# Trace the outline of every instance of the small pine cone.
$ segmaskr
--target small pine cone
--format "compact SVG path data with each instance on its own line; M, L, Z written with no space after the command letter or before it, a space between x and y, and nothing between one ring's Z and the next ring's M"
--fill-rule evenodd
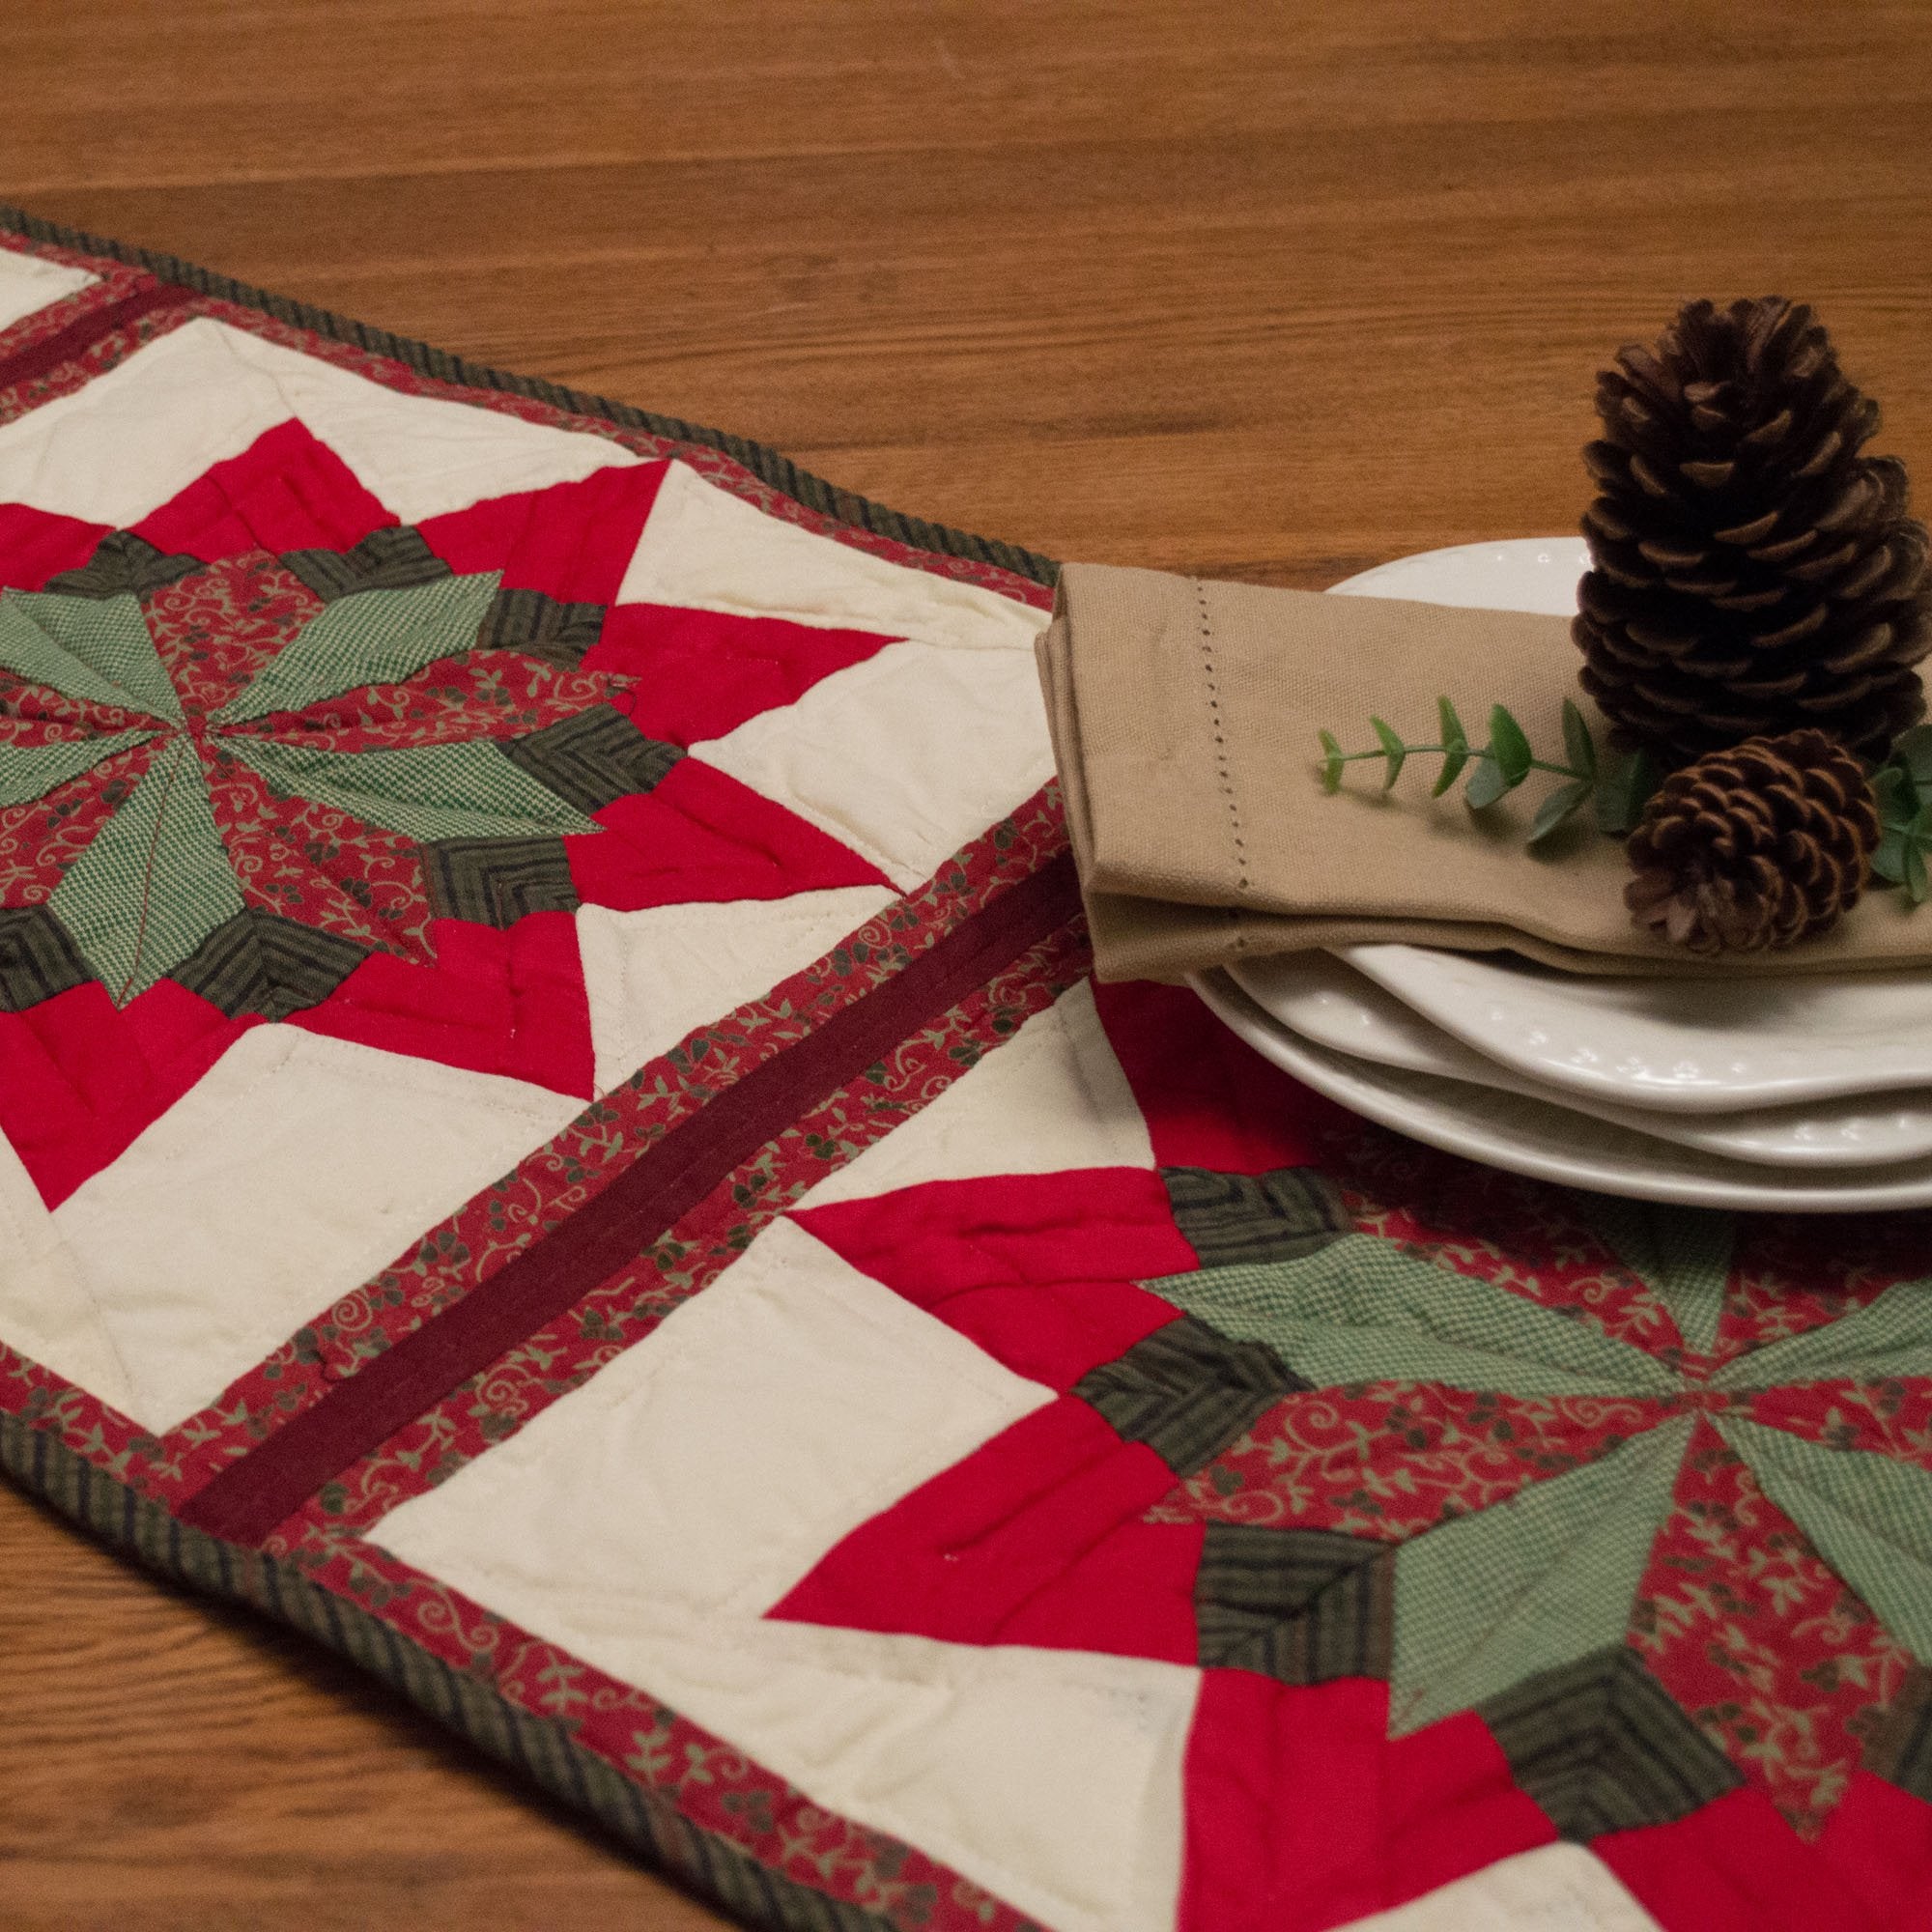
M1816 724L1873 761L1925 710L1917 666L1932 647L1932 596L1926 591L1927 530L1907 517L1907 479L1900 462L1859 453L1878 425L1878 409L1842 376L1833 346L1808 307L1770 298L1719 308L1708 300L1687 304L1654 348L1628 347L1600 378L1596 401L1605 435L1583 452L1600 493L1582 519L1593 566L1581 581L1574 637L1586 661L1580 680L1626 742L1645 745L1670 765L1728 745Z
M1822 731L1808 729L1711 753L1667 778L1650 800L1626 847L1634 875L1625 888L1626 902L1637 922L1697 953L1782 948L1829 929L1860 897L1881 832L1878 805L1860 761Z

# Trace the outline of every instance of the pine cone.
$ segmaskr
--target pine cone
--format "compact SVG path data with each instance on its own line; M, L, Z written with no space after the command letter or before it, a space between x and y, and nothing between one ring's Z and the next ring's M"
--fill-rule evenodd
M1878 409L1844 378L1829 337L1808 307L1770 298L1719 309L1708 300L1687 304L1654 349L1627 347L1600 377L1596 401L1605 435L1583 451L1600 492L1582 520L1594 568L1582 578L1574 636L1587 662L1580 680L1626 741L1645 745L1668 762L1814 724L1874 760L1925 708L1916 667L1932 647L1932 600L1924 589L1928 533L1907 516L1907 474L1898 460L1859 454L1878 425Z
M1881 832L1878 804L1859 759L1821 730L1809 729L1711 753L1667 778L1651 798L1626 847L1634 875L1626 887L1625 899L1636 921L1698 953L1782 948L1829 929L1860 897Z

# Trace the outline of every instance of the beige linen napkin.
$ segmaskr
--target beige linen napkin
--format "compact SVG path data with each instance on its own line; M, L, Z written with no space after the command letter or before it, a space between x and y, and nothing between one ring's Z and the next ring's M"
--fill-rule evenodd
M1437 695L1448 695L1474 735L1499 701L1520 720L1539 756L1562 759L1561 701L1576 697L1604 742L1604 724L1577 688L1577 655L1562 618L1268 588L1121 568L1070 565L1064 571L1054 619L1039 643L1041 676L1101 978L1169 978L1250 955L1393 941L1472 951L1507 948L1572 972L1700 976L1894 967L1932 960L1932 905L1914 915L1899 892L1872 892L1834 932L1783 952L1741 955L1718 965L1670 947L1633 923L1621 899L1627 870L1621 842L1598 834L1587 810L1533 855L1522 842L1538 804L1561 781L1540 773L1480 816L1452 795L1428 798L1439 760L1418 755L1388 794L1378 760L1350 766L1341 796L1321 791L1317 728L1331 727L1350 751L1373 745L1369 714L1382 714L1411 742L1435 741Z

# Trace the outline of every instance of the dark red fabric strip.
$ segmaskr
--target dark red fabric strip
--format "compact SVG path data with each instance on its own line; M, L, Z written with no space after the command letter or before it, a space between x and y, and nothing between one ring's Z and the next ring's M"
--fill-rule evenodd
M227 1540L256 1545L331 1478L381 1444L474 1374L563 1313L609 1275L637 1257L768 1141L888 1053L923 1022L949 1009L1072 916L1079 903L1071 855L1064 855L992 900L980 914L794 1045L753 1069L643 1154L585 1206L441 1314L392 1347L205 1485L179 1512L183 1520Z
M105 336L156 310L193 299L193 290L174 284L156 282L136 290L117 301L83 315L64 329L23 347L17 354L0 362L0 390L44 376L83 353Z

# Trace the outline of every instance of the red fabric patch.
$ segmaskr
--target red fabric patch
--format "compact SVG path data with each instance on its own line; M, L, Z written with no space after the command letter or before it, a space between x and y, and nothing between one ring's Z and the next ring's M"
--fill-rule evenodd
M1396 1380L1291 1394L1258 1418L1247 1433L1182 1484L1159 1506L1162 1520L1217 1521L1279 1528L1317 1528L1399 1543L1445 1520L1497 1506L1525 1487L1582 1466L1657 1423L1661 1406L1653 1399L1611 1395L1519 1397Z
M133 789L155 755L152 741L130 748L43 796L15 807L0 808L0 905L12 908L43 903L50 898L65 873Z
M1555 1828L1538 1805L1517 1787L1507 1759L1486 1725L1472 1713L1463 1713L1389 1743L1386 1755L1387 1838L1385 1852L1385 1906L1399 1905L1498 1861L1555 1840Z
M672 903L776 898L825 887L891 884L867 862L785 809L696 758L686 757L649 794L626 796L592 815L606 832L565 837L574 885L584 901L624 911Z
M1314 1688L1293 1688L1243 1670L1206 1671L1184 1759L1184 1861L1177 1932L1319 1932L1378 1909L1385 1899L1379 1873L1386 1797L1384 1782L1386 1686L1369 1679L1347 1679Z
M1156 1162L1163 1166L1195 1166L1247 1175L1315 1162L1315 1130L1341 1117L1337 1109L1266 1062L1236 1038L1189 989L1148 982L1094 983L1099 1015L1148 1123Z
M1676 1932L1916 1932L1926 1924L1921 1898L1896 1918L1878 1916L1856 1896L1842 1876L1796 1836L1762 1792L1741 1787L1675 1822L1604 1835L1591 1846L1649 1913Z
M1065 1397L1031 1414L846 1537L768 1614L777 1618L978 1643L1019 1643L1193 1662L1197 1648L1192 1597L1203 1533L1188 1525L1152 1525L1141 1520L1148 1506L1174 1484L1172 1473L1145 1445L1127 1444L1085 1403Z
M639 729L651 736L684 746L723 735L760 712L790 704L823 677L867 659L895 639L863 631L821 628L774 618L750 617L650 604L621 605L609 611L599 641L584 659L584 668L637 678L638 682L625 706Z
M429 930L436 963L416 965L382 952L367 958L325 1002L292 1015L287 1023L306 1030L467 1069L517 1078L574 1095L592 1094L594 1055L573 916L562 912L538 912L525 916L506 931L453 919L434 920Z
M1065 1391L1097 1365L1112 1360L1178 1314L1173 1305L1136 1286L1134 1281L1192 1269L1196 1259L1174 1224L1160 1178L1147 1170L1104 1169L925 1183L881 1197L802 1210L794 1218L854 1265L938 1317L1017 1373Z
M258 1020L226 1018L215 1007L165 978L117 1012L105 987L97 981L65 991L17 1013L0 1013L0 1132L11 1143L50 1209L123 1152L138 1134L200 1080L240 1035Z
M1863 1744L1904 1687L1913 1657L1820 1556L1803 1532L1760 1489L1752 1473L1702 1418L1677 1475L1671 1512L1657 1535L1631 1619L1634 1640L1648 1667L1680 1706L1710 1732L1733 1762L1802 1833L1817 1836L1863 1755Z
M1244 1670L1207 1671L1185 1758L1186 1848L1178 1932L1321 1932L1416 1897L1504 1858L1553 1840L1554 1829L1538 1806L1514 1786L1504 1756L1479 1719L1460 1716L1391 1743L1385 1741L1387 1686L1370 1679L1346 1679L1316 1687L1293 1688Z
M233 871L247 904L341 935L364 946L428 961L431 911L418 843L321 801L275 794L255 772L212 739L196 747L202 757L212 810Z
M1932 1919L1932 1806L1870 1773L1855 1773L1819 1843L1819 1848L1877 1923L1895 1928L1922 1927Z
M54 575L83 566L90 558L108 526L48 513L18 503L0 503L0 588L40 589Z
M135 526L133 532L166 554L187 554L212 561L252 551L348 550L378 528L394 526L397 520L358 480L349 467L300 422L293 419L264 433L242 454L219 463Z
M608 605L614 599L668 466L662 462L605 467L582 480L488 499L417 525L418 531L433 552L460 575L500 570L504 588L535 589L559 601Z

